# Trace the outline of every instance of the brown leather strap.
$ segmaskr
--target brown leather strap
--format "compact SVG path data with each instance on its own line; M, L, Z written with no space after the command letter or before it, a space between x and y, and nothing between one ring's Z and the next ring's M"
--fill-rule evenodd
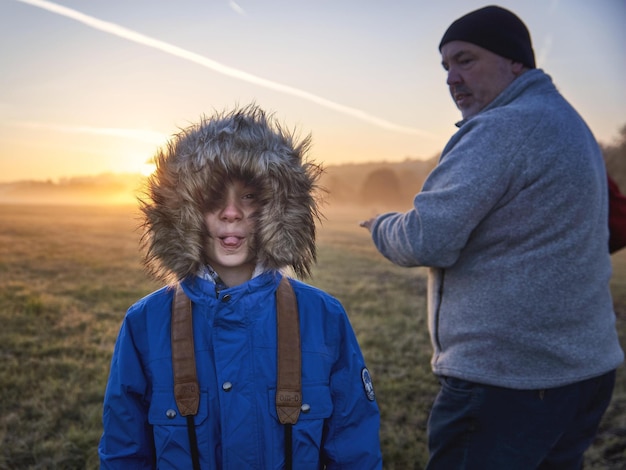
M196 371L196 366L194 348L191 303L179 284L177 284L172 307L171 334L172 359L174 378L174 394L179 411L182 416L196 415L198 411L200 394Z
M276 292L277 310L277 327L278 343L277 360L278 364L277 377L276 408L279 421L283 424L295 424L298 419L302 403L301 384L301 356L299 322L297 301L292 287L287 278L283 277ZM179 412L184 416L197 414L199 403L199 388L196 373L191 306L191 302L185 294L179 284L177 284L172 307L171 333L173 370L174 374L174 393Z
M287 278L283 277L279 285L276 296L277 301L278 371L276 398L277 415L281 424L295 424L298 419L302 403L301 382L301 355L299 322L297 301L292 287Z

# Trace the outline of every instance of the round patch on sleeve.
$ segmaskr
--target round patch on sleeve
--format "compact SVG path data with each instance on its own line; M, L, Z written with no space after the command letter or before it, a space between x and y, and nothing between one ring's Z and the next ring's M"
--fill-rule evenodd
M361 372L361 377L364 389L366 396L369 401L375 401L375 394L372 380L368 370L365 366Z

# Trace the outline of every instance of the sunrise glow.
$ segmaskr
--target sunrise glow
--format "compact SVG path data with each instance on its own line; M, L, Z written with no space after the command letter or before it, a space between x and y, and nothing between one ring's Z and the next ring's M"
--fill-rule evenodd
M170 2L152 1L149 16L142 10L146 6L117 0L66 5L42 0L15 0L0 3L0 11L6 26L0 33L9 46L0 51L3 66L3 86L0 91L0 183L27 180L50 180L111 173L148 175L155 169L149 160L169 138L204 115L253 102L275 114L286 126L313 136L312 157L324 165L431 158L440 152L451 135L460 116L448 93L436 46L444 29L458 16L484 4L478 0L454 0L441 5L423 1L403 1L390 4L347 1L338 6L283 4L281 8L242 2L203 2L192 0L194 14L185 13ZM539 66L551 75L558 87L584 117L600 141L611 142L625 121L626 94L619 78L626 75L623 51L626 35L621 24L626 15L624 2L551 1L530 4L516 0L503 0L500 4L517 12L530 27Z

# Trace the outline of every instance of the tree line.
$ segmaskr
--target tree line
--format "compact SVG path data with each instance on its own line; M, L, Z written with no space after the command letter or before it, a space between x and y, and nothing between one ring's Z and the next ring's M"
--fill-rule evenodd
M338 204L359 205L381 210L388 209L395 209L400 210L409 208L412 203L413 196L420 191L427 176L436 165L439 158L439 154L427 160L410 159L400 162L384 162L334 166L328 167L321 184L327 192L328 200L331 205ZM607 172L618 184L622 192L626 195L626 123L619 131L618 137L611 144L599 143L605 161Z

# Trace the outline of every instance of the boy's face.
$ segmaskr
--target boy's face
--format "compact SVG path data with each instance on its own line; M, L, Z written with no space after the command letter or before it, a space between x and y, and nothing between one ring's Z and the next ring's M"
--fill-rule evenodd
M259 204L255 189L238 180L234 180L227 183L220 197L205 214L205 221L208 233L205 251L209 265L218 273L220 277L229 287L243 283L250 279L255 268L256 264L254 249L255 225L254 215L259 208Z

